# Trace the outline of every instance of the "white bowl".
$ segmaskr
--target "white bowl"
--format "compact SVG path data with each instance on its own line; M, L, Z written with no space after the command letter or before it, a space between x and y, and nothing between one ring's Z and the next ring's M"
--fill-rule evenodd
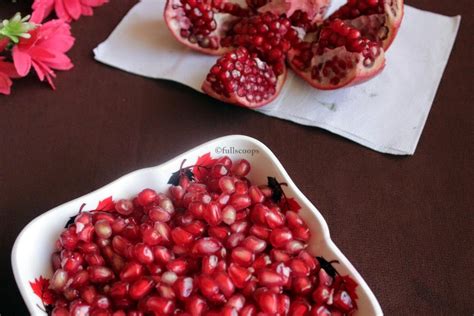
M59 206L37 217L26 226L16 239L12 252L12 266L17 284L28 309L32 315L45 315L37 306L42 306L41 301L33 292L29 282L40 276L48 278L52 275L50 256L53 251L55 242L68 219L77 213L82 204L86 203L86 209L95 207L97 203L107 197L111 196L115 199L129 197L135 195L144 188L149 187L159 191L166 191L169 186L167 182L171 174L179 169L184 158L190 164L194 163L199 156L209 153L214 156L226 154L234 160L244 158L251 162L252 168L249 178L254 182L260 184L266 183L268 175L275 177L281 182L285 182L289 185L284 189L287 197L294 197L301 206L300 214L309 226L312 234L309 244L309 251L315 255L322 256L328 260L339 260L340 264L334 265L341 275L350 275L360 285L357 289L358 301L358 309L354 315L383 315L382 310L376 298L366 283L358 272L332 241L327 224L318 210L298 189L274 154L262 143L250 137L238 135L233 135L219 138L205 143L158 166L139 170L126 175L111 183L95 191Z

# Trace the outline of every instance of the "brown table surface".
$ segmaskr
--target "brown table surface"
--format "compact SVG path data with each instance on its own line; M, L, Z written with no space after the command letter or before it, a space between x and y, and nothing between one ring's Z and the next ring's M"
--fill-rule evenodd
M57 205L87 193L133 170L158 164L194 146L216 137L237 133L252 136L267 144L279 158L298 186L321 211L328 222L334 240L363 276L378 298L386 315L474 315L474 280L473 151L473 51L472 32L474 28L472 1L414 0L407 2L417 7L447 15L464 14L459 34L415 155L410 157L397 157L381 154L319 129L306 127L221 103L175 83L138 77L95 62L92 57L92 49L107 37L136 0L112 0L110 4L96 10L96 16L73 23L73 32L78 41L70 54L76 66L72 71L58 74L56 93L33 78L16 81L12 96L0 98L0 277L0 315L26 315L27 311L15 283L10 264L11 248L18 233L30 220ZM18 11L28 13L29 1L19 0L15 5L3 0L0 5L0 17L7 17Z

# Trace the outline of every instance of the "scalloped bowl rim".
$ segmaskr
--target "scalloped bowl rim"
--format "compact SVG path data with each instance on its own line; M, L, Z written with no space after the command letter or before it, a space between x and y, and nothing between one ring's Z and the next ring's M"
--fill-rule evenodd
M31 298L35 296L31 294L32 291L27 280L21 275L19 262L21 246L25 235L39 222L43 219L50 216L55 213L68 208L71 205L75 204L110 188L120 183L149 172L162 169L181 161L190 155L198 153L202 155L207 151L200 152L201 149L211 147L223 143L242 142L253 146L265 155L269 159L288 185L286 189L292 191L292 195L299 203L303 209L306 207L310 214L306 216L314 216L321 230L322 238L320 241L328 249L322 248L335 256L340 263L340 267L355 279L359 285L356 292L359 296L358 304L360 308L353 315L369 315L361 310L363 309L371 315L383 315L380 305L372 291L362 277L331 239L328 226L322 215L318 210L306 197L299 189L292 180L281 163L269 148L259 141L248 136L240 135L230 135L211 140L193 148L163 163L156 166L136 170L124 175L113 181L93 191L82 196L60 205L36 217L25 226L16 239L12 251L11 258L11 262L15 278L17 285L30 313L36 314L39 310L36 304ZM364 303L360 298L364 296ZM250 161L252 160L246 157Z

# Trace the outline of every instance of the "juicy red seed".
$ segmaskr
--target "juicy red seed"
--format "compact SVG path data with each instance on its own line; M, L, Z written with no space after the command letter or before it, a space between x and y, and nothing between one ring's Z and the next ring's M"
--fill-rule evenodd
M253 186L249 187L249 195L252 201L252 203L262 203L265 199L265 197L261 191L257 186Z
M119 214L127 216L133 213L134 209L133 204L130 200L122 199L118 201L117 201L115 205L115 209Z
M292 234L290 230L285 228L278 228L280 229L275 229L271 232L269 240L272 245L277 248L281 248L287 245L288 243L292 238Z
M241 266L246 267L250 266L253 262L255 258L254 259L254 254L249 250L245 248L241 247L237 247L232 250L231 257L233 261L234 262Z
M152 289L154 284L153 280L152 280L148 278L140 278L131 285L129 290L129 294L131 298L137 300L143 297L149 293Z
M109 238L112 234L112 228L110 223L106 220L98 220L95 224L95 229L96 235L100 238Z
M190 297L193 292L194 287L193 280L191 277L183 277L185 278L181 278L177 279L173 286L175 290L175 292L178 298L182 300L185 300Z
M153 248L153 254L156 262L160 264L165 264L169 262L173 257L172 252L171 254L170 250L165 247L161 246L157 246Z
M171 214L160 207L157 206L152 208L148 211L148 215L150 219L151 220L157 222L155 221L164 222L168 222L171 218Z
M171 236L174 242L179 245L184 245L184 246L188 245L193 242L194 238L193 234L190 233L184 229L180 227L175 227L171 232Z
M136 262L128 262L123 269L120 274L120 279L128 282L136 280L143 275L144 271L144 269L142 265Z
M184 259L176 259L171 261L166 265L167 269L177 274L178 275L182 275L186 273L188 269L188 262Z
M215 178L219 178L223 176L226 176L229 172L228 168L222 164L220 164L216 163L211 169L211 176Z
M222 211L222 219L225 224L230 225L231 225L236 221L237 213L236 209L232 206L230 205L228 205L224 207Z
M243 241L241 245L254 253L259 253L263 252L266 248L267 247L267 243L265 241L258 238L254 236L249 236Z
M175 304L173 300L168 299L157 296L152 296L148 298L144 304L147 312L148 311L153 312L158 315L171 315L172 313L175 309Z
M140 263L147 264L152 263L154 260L154 255L151 248L147 245L143 243L139 243L134 246L134 253L135 257Z
M223 272L218 272L214 277L217 284L220 290L225 296L227 298L229 298L234 293L235 289L235 287L231 279L227 274Z
M142 206L146 206L152 203L156 200L158 196L156 192L154 190L150 189L145 189L139 193L137 197L138 199L138 203Z
M50 283L51 288L57 291L62 291L66 286L66 284L68 280L68 276L67 272L61 269L57 269L52 277Z
M112 270L107 267L103 266L90 266L88 269L90 281L94 283L105 283L113 279L114 278L114 274Z
M271 314L276 314L278 311L278 299L277 294L268 291L262 293L258 296L257 301L261 310L266 313Z
M238 211L248 207L251 205L251 200L249 196L245 194L233 194L230 199L229 203Z
M262 226L255 225L250 228L250 234L251 234L263 240L268 240L268 239L270 235L270 230Z
M219 204L215 202L210 202L210 203L206 205L204 209L203 214L204 219L208 222L209 225L214 226L218 225L222 220L222 212L221 208Z
M235 189L235 187L234 182L232 178L228 176L224 176L220 178L218 183L219 187L223 193L231 194L234 193Z
M193 316L198 315L202 315L203 313L207 308L207 303L205 300L198 296L192 296L186 303L186 311L190 313Z
M232 280L235 286L239 288L243 288L250 279L251 278L251 274L247 269L234 264L235 263L231 263L228 269L228 272L229 276Z
M220 250L222 246L218 240L214 238L210 237L206 238L203 238L196 241L192 249L192 253L198 255L210 255L215 253Z

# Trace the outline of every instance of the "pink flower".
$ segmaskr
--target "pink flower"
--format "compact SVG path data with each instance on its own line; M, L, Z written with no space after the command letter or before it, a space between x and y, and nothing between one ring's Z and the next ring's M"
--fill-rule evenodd
M0 93L2 94L9 95L12 84L11 78L16 78L19 76L18 75L13 64L9 62L4 61L4 57L0 57ZM9 42L8 39L2 39L4 40L0 40L0 53L3 51Z
M74 39L71 34L69 24L61 20L52 20L40 26L30 32L31 36L29 39L22 38L18 44L14 46L12 53L14 64L17 71L20 76L26 76L33 66L41 82L46 78L53 90L55 87L51 79L56 76L53 70L69 70L74 66L69 58L65 53L74 45Z
M66 21L70 22L71 20L75 20L79 19L81 15L88 16L94 15L92 8L100 6L108 2L108 0L34 0L32 7L33 11L31 21L36 23L40 23L54 10L56 13L57 17Z

